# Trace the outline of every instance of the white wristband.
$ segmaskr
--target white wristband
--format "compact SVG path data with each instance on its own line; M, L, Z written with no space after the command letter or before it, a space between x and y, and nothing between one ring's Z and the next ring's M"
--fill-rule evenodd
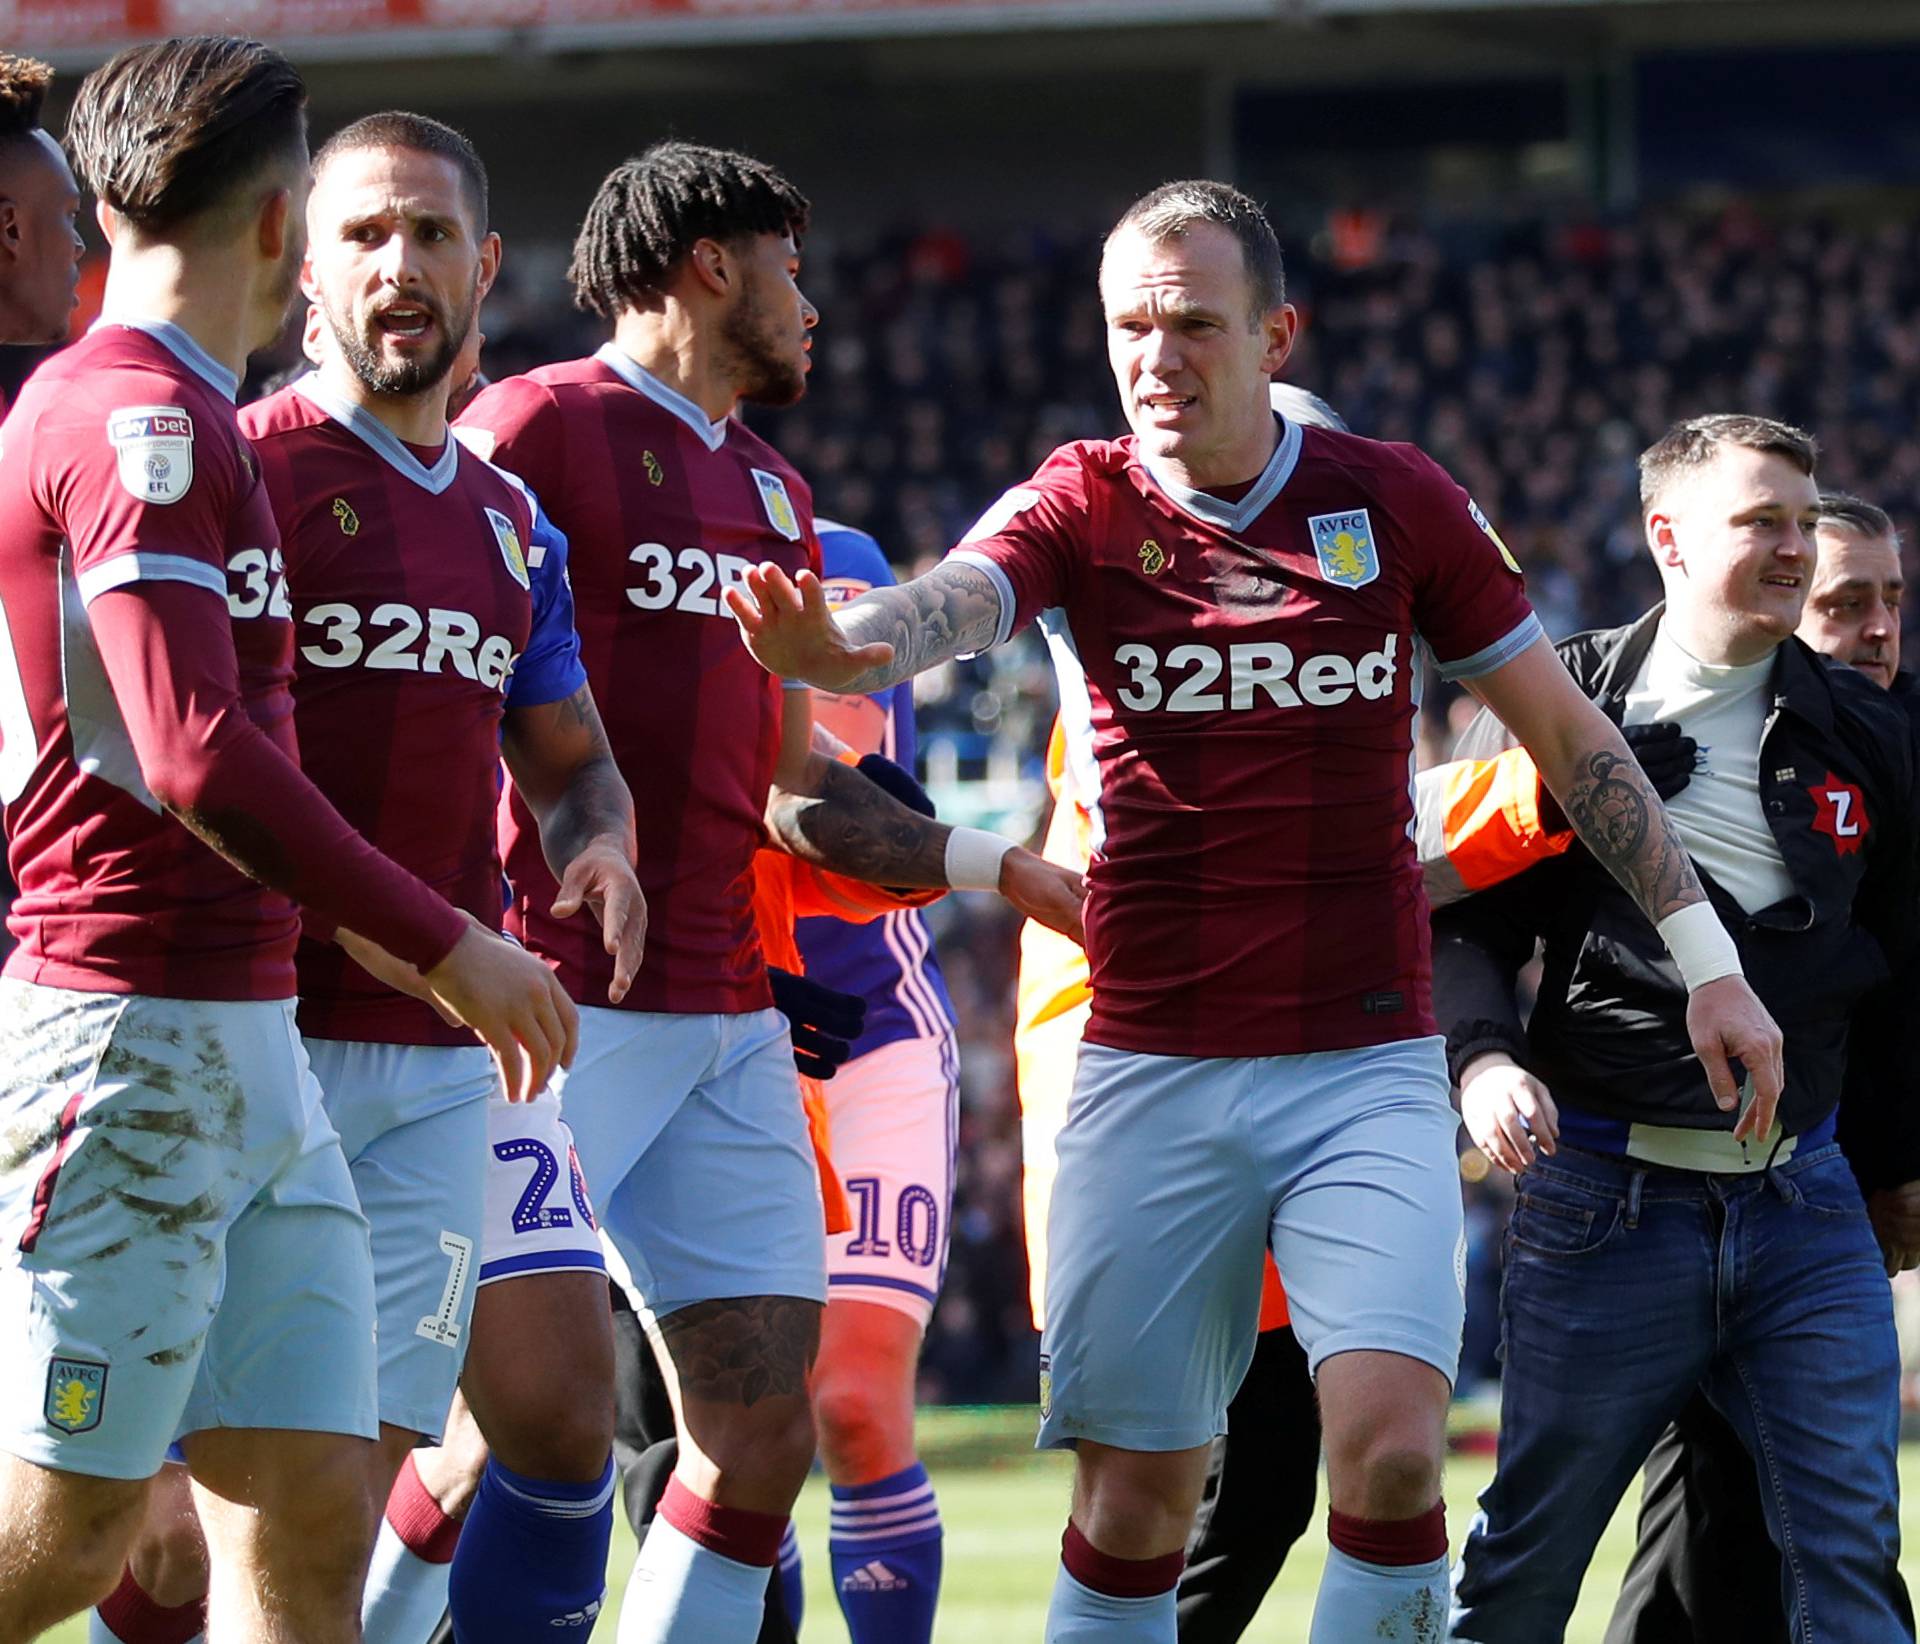
M985 830L955 826L949 834L945 850L945 868L948 884L952 889L998 891L1001 861L1014 844L1012 840Z
M1744 974L1736 945L1709 903L1703 900L1672 913L1658 922L1656 929L1672 955L1689 992L1721 977Z

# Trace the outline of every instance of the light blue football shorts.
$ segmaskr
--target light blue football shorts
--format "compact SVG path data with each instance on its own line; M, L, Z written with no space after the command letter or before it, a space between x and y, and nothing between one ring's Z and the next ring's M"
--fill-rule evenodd
M377 1433L373 1274L367 1222L294 1023L293 1002L204 1002L74 991L0 978L0 1447L42 1467L128 1480L154 1474L175 1437L212 1427L297 1429L372 1437Z
M500 1083L491 1055L483 1046L418 1046L309 1037L306 1048L350 1168L358 1200L371 1228L378 1324L379 1415L384 1423L439 1438L463 1362L481 1241L487 1166L487 1104Z
M640 1305L657 1317L712 1299L765 1295L826 1299L824 1211L786 1020L772 1008L741 1014L666 1014L582 1006L578 1056L556 1082L604 1232L626 1272L620 1276Z
M1263 1248L1270 1244L1288 1296L1293 1328L1315 1372L1328 1356L1361 1349L1393 1352L1425 1362L1454 1379L1464 1314L1463 1215L1443 1040L1433 1037L1351 1050L1261 1058L1176 1058L1082 1045L1067 1121L1058 1138L1059 1168L1048 1221L1047 1316L1042 1345L1041 1448L1085 1439L1142 1452L1200 1447L1226 1429L1226 1407L1249 1365L1257 1334Z

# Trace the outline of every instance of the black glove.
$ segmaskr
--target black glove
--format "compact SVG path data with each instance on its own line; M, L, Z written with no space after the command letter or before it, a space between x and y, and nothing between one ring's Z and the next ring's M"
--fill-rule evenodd
M832 1078L839 1067L849 1059L852 1043L863 1030L867 1004L862 997L823 986L800 975L771 966L767 968L776 1008L789 1020L796 1067L804 1075L824 1081Z
M1694 738L1683 735L1678 722L1655 722L1622 727L1623 737L1662 802L1669 801L1686 788L1698 762L1698 745ZM1563 831L1570 826L1559 803L1541 784L1541 822L1549 832Z
M909 771L895 762L877 753L870 753L859 759L856 768L866 777L907 807L929 818L936 817L935 805L929 794Z
M1683 735L1677 722L1655 722L1624 727L1622 735L1662 801L1670 800L1686 788L1697 765L1698 745L1694 738Z

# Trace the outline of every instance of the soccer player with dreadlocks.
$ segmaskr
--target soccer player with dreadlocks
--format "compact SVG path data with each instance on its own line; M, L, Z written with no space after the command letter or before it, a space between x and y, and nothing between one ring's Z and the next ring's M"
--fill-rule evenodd
M978 829L950 829L900 804L858 771L814 750L810 692L770 677L740 648L723 595L762 560L818 576L822 560L806 484L776 452L733 418L740 404L788 405L803 394L815 314L796 278L809 203L777 170L743 155L669 141L616 168L601 185L578 238L571 274L578 305L613 323L612 339L593 355L493 385L462 415L463 437L533 487L568 538L582 656L616 757L638 800L639 874L651 913L647 960L619 1007L606 1006L607 955L549 912L554 886L525 807L512 803L501 840L516 899L508 925L549 962L583 1008L582 1055L560 1093L603 1226L629 1271L676 1394L681 1456L643 1550L621 1621L621 1644L746 1644L758 1634L768 1577L815 1447L806 1381L819 1341L826 1284L822 1196L796 1087L788 1026L776 1009L751 911L752 858L766 839L816 865L884 886L997 888L1031 916L1078 931L1079 877Z

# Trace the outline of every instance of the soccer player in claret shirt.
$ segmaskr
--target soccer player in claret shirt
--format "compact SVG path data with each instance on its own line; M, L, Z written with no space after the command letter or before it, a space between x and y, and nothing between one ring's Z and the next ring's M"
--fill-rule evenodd
M1444 1417L1460 1343L1462 1215L1444 1053L1430 1011L1425 912L1408 827L1416 636L1518 731L1586 838L1693 964L1695 1042L1718 1085L1732 1092L1728 1055L1742 1057L1769 1112L1779 1090L1780 1036L1741 978L1717 967L1731 950L1665 817L1614 729L1571 684L1527 607L1519 575L1469 499L1419 451L1284 421L1267 395L1295 337L1276 239L1255 202L1216 182L1169 184L1130 207L1107 240L1100 277L1111 361L1133 437L1065 446L996 505L941 567L830 613L814 578L758 567L729 599L749 644L772 671L838 690L875 690L952 655L987 648L1040 615L1057 650L1096 827L1086 919L1094 1001L1052 1198L1041 1444L1077 1446L1075 1494L1046 1636L1172 1641L1181 1554L1213 1438L1254 1344L1262 1244L1270 1244L1318 1386L1328 1458L1331 1550L1311 1632L1315 1644L1434 1639L1446 1620L1446 1538L1440 1488Z
M583 1007L583 1057L561 1092L601 1220L651 1314L657 1346L677 1382L682 1456L641 1554L621 1621L622 1644L747 1644L758 1632L767 1578L815 1446L806 1388L825 1292L822 1204L785 1026L773 1005L751 911L752 858L767 836L801 859L880 885L999 888L1026 911L1077 930L1079 877L990 835L931 822L813 746L809 692L771 680L741 649L720 596L761 559L818 574L820 559L806 486L776 452L732 418L740 403L789 404L803 393L813 312L796 281L807 202L782 175L746 156L668 142L613 170L595 195L571 267L577 302L614 323L614 339L593 356L491 385L461 417L462 433L532 485L568 537L581 649L617 759L639 797L640 875L650 909L648 961L618 1009L604 1005L608 960L588 931L550 916L551 882L517 795L504 828L514 930L550 959Z
M372 1535L364 1452L375 1433L373 1291L365 1222L293 1023L298 901L380 971L424 988L483 1034L526 1096L569 1054L574 1008L533 959L485 931L362 840L294 763L289 681L293 639L278 533L232 401L247 353L277 335L298 273L308 177L303 84L286 60L254 42L204 37L142 46L117 55L81 85L69 138L112 249L103 323L30 378L8 423L0 465L0 796L17 896L0 1006L0 1129L19 1140L0 1162L0 1284L10 1333L0 1363L0 1639L28 1639L112 1588L169 1442L181 1440L213 1553L211 1618L217 1634L345 1642L358 1636L359 1587Z
M68 164L57 142L39 126L40 114L53 70L32 59L0 53L0 343L33 345L64 341L75 302L83 243L75 226L80 196Z
M280 528L296 637L294 720L307 774L371 839L484 925L498 929L504 903L494 824L501 751L520 788L539 803L544 846L562 873L562 909L592 905L622 993L639 959L645 907L632 871L632 802L607 748L578 657L561 539L523 486L452 441L445 416L452 370L499 265L500 241L486 231L486 171L463 135L418 115L389 111L344 128L315 157L305 288L316 314L319 369L241 413ZM515 1638L593 1605L603 1592L612 1485L609 1453L565 1454L570 1417L557 1378L516 1373L527 1339L551 1341L547 1364L571 1353L610 1390L611 1343L596 1227L569 1174L570 1145L554 1095L508 1103L485 1050L422 1004L369 977L332 944L308 940L299 949L300 1027L372 1230L378 1310L380 1447L370 1458L370 1489L390 1502L363 1620L370 1637L431 1628L447 1598L446 1565L411 1557L410 1532L443 1522L412 1458L420 1439L439 1441L458 1377L489 1422L503 1475L484 1487L461 1544L498 1574L463 1639ZM139 1556L101 1617L122 1644L167 1644L177 1633L135 1582ZM512 1557L522 1516L535 1556Z

